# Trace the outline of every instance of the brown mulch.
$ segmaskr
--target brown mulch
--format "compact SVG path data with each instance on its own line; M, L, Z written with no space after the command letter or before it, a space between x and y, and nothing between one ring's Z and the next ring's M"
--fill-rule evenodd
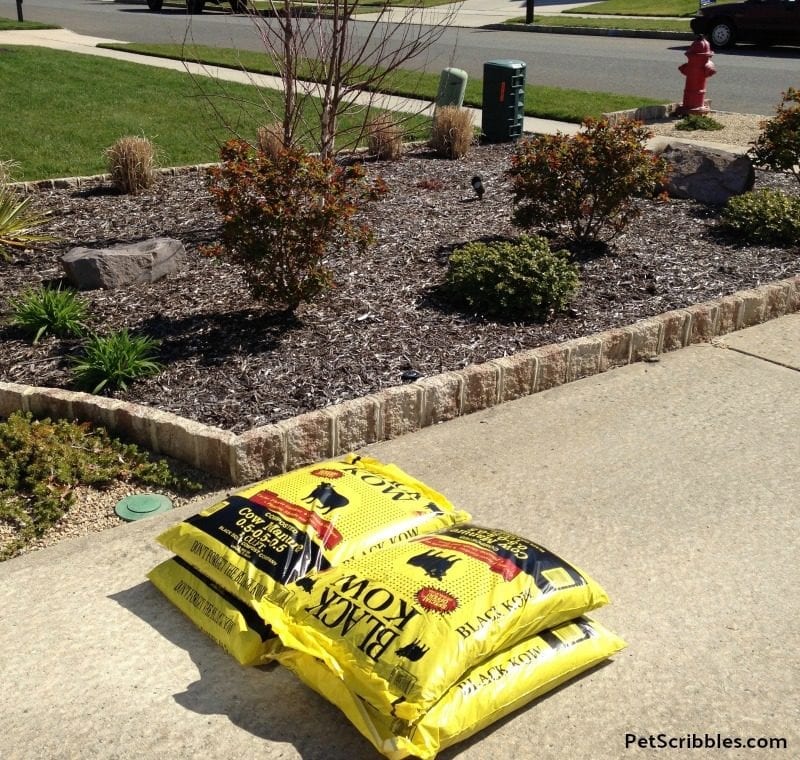
M151 285L85 293L97 332L128 328L161 339L160 358L167 368L157 377L137 383L116 396L238 432L402 383L405 371L414 370L425 377L526 349L592 333L800 273L798 249L744 245L722 234L717 227L718 210L690 201L641 201L643 213L607 250L579 256L582 286L567 312L536 324L498 323L450 309L436 291L445 277L448 251L462 242L519 233L510 223L511 197L504 177L511 147L497 145L476 147L463 161L436 160L422 149L395 163L369 163L368 172L383 175L391 192L364 213L378 240L365 256L339 250L329 258L338 287L299 309L294 319L269 311L269 305L253 301L239 269L201 255L197 246L216 240L220 224L201 176L190 174L159 178L154 189L138 196L118 196L99 183L79 190L50 190L35 195L36 208L52 212L47 229L62 240L17 255L3 265L0 283L0 380L44 386L71 387L68 358L79 350L78 342L47 338L35 347L7 322L9 298L26 287L61 279L59 256L75 245L101 247L159 236L179 238L188 252L180 272ZM759 172L756 187L777 187L797 193L792 177ZM474 198L469 181L474 174L482 175L487 191L483 202Z

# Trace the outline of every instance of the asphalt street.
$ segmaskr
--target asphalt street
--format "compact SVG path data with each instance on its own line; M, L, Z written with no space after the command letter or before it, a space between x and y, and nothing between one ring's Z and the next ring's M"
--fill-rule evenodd
M549 86L646 96L671 101L680 100L685 80L677 68L685 62L686 41L513 32L482 29L448 28L435 46L416 65L432 73L454 64L474 76L482 76L484 61L500 58L520 59L528 63L528 82ZM250 18L232 15L225 6L192 18L180 9L168 10L157 15L149 12L145 3L92 0L24 0L25 19L57 23L78 33L141 42L179 42L187 38L202 44L260 50L263 46ZM713 59L718 73L708 82L708 99L716 110L772 114L782 91L800 82L800 49L739 46L734 51L718 52ZM509 16L519 15L522 4L509 1Z

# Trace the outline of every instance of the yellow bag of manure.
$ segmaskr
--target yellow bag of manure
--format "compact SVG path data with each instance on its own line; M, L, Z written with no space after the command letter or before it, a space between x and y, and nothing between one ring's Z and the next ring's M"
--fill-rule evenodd
M233 495L174 526L158 537L159 542L215 583L254 608L265 619L266 601L272 597L280 601L284 584L301 578L311 571L327 568L377 548L469 520L469 514L455 509L445 497L394 466L369 458L349 455L342 460L313 465L266 480Z
M540 545L512 533L467 525L452 527L436 535L421 536L350 561L287 586L281 608L272 609L270 621L285 645L321 659L348 687L380 711L409 722L417 721L470 669L495 652L540 631L576 617L609 601L603 589L586 575Z
M624 641L596 622L584 617L543 631L489 657L471 669L455 684L415 723L409 724L380 712L342 685L341 681L320 661L302 652L286 650L281 661L306 684L341 709L356 728L381 753L392 760L398 760L411 756L429 760L441 750L467 738L545 693L612 656L626 646Z
M280 641L254 610L212 582L179 558L174 557L163 562L148 573L148 577L159 590L198 627L242 665L258 665L273 659L275 653L281 648Z

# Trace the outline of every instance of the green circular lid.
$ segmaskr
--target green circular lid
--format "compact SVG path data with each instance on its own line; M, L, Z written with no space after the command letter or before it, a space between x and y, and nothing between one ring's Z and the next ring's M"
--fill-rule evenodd
M163 495L159 494L135 494L127 497L119 501L115 507L115 511L118 516L127 521L134 521L160 513L166 512L172 509L172 503L170 499Z

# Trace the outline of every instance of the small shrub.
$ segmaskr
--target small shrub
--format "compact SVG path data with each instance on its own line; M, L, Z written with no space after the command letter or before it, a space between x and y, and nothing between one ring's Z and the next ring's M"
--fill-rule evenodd
M382 113L371 120L367 125L367 136L369 153L382 160L398 160L402 157L403 139L403 130L388 113Z
M280 153L284 148L284 134L282 125L276 122L257 128L257 143L258 149L272 159L276 159Z
M782 96L781 102L776 109L776 115L772 119L762 122L762 132L752 144L749 154L755 164L775 171L791 171L795 178L800 182L800 121L800 90L789 88Z
M42 225L46 220L48 214L41 214L32 210L30 196L21 198L15 190L6 184L0 182L0 259L10 259L10 249L15 248L23 249L36 242L46 242L55 239L51 235L35 232L36 228Z
M76 296L75 291L40 287L34 289L30 287L8 301L12 314L10 322L33 336L33 344L37 343L45 333L50 333L59 337L76 337L82 334L88 311L86 304Z
M456 159L461 158L467 154L474 138L472 112L456 106L445 106L437 109L433 119L431 140L430 145L438 155L445 158Z
M686 131L712 131L724 129L724 125L711 117L705 115L693 114L689 114L675 124L675 129Z
M185 478L174 475L164 460L152 461L147 453L139 450L135 445L126 445L108 435L105 429L66 421L34 420L29 413L15 412L5 421L0 423L0 523L11 526L13 538L0 546L0 561L14 556L32 539L42 535L73 507L75 499L73 491L76 485L86 485L98 488L106 487L118 480L152 486L173 487L181 491L196 491L201 486Z
M332 283L331 273L324 263L324 256L353 243L363 252L371 240L369 228L353 223L353 216L368 201L377 198L385 189L382 182L368 183L361 165L337 166L333 160L314 157L299 148L285 148L274 158L254 150L244 141L230 140L222 149L222 166L209 169L209 188L217 207L223 215L221 243L204 249L207 254L226 258L242 267L255 298L267 301L272 308L293 311L304 301L308 301Z
M137 194L152 186L155 179L156 156L154 147L151 141L144 137L125 136L119 139L105 151L109 172L112 176L112 182L119 191L126 194Z
M562 310L577 290L579 283L578 269L570 260L568 252L561 250L552 253L546 240L540 237L522 235L518 241L474 242L456 250L451 254L445 288L450 297L456 304L463 305L483 315L509 319L543 319L552 311Z
M78 386L97 394L104 390L121 389L125 391L130 383L138 379L154 375L164 369L153 357L159 342L147 336L133 336L126 329L105 336L91 335L83 348L83 355L73 359L73 368Z
M723 227L735 233L748 242L784 245L800 244L800 197L788 195L777 190L763 189L731 197L720 215Z
M643 143L650 133L639 123L627 119L612 126L607 120L586 119L583 123L583 130L575 136L555 135L541 135L519 142L509 172L517 207L514 213L515 223L527 228L538 226L554 231L565 226L571 238L580 242L609 240L621 232L640 212L633 200L635 196L652 196L666 180L666 162L647 151Z

